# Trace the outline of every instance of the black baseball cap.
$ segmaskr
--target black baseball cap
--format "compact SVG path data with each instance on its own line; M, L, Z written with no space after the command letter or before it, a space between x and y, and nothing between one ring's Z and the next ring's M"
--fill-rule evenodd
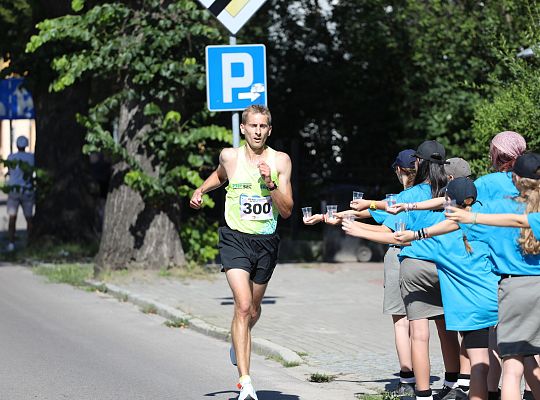
M525 153L517 158L514 165L513 172L520 177L539 180L540 178L540 154L536 153Z
M415 166L415 162L416 160L414 155L415 151L411 149L407 149L398 153L394 162L391 167L394 168L397 166L404 168L414 168Z
M446 155L444 147L438 142L433 140L428 140L430 141L425 141L419 146L414 155L419 158L443 165L446 164L445 157L446 159Z
M471 198L473 199L472 203L466 205L471 205L476 202L477 196L477 191L476 187L471 179L467 177L458 177L449 182L446 188L446 192L450 199L456 200L456 204L460 206L464 206L466 198Z

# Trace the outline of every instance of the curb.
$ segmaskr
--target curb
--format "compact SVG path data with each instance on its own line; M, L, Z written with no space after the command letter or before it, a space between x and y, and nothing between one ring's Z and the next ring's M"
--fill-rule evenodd
M189 321L187 327L205 335L229 342L230 340L230 331L223 328L212 325L197 317L186 313L178 309L144 297L124 289L115 285L93 280L86 280L85 283L98 290L106 288L106 292L121 300L129 302L140 307L146 307L151 306L155 307L157 314L167 319L184 319ZM305 362L296 352L262 338L252 337L252 348L254 352L260 355L268 357L276 358L283 364L299 365Z

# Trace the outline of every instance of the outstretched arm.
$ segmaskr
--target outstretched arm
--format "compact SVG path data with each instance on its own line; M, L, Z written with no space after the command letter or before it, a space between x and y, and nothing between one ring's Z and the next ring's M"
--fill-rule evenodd
M446 219L453 221L466 224L480 224L493 226L526 228L530 226L528 219L526 214L486 214L467 211L456 207L450 207L451 212L445 213Z
M444 234L455 231L459 229L459 225L455 221L444 220L430 227L424 228L418 231L414 231L408 230L394 233L395 239L400 243L407 243L419 239L423 239Z
M366 226L373 226L357 222L344 220L342 228L348 236L349 235L361 238L380 243L389 244L402 244L395 239L393 234L386 226L387 231L375 231L366 229Z
M429 199L424 201L411 203L399 203L391 207L388 207L386 211L391 214L396 214L404 211L427 210L435 210L442 209L444 204L445 198L443 197L439 197L437 198Z

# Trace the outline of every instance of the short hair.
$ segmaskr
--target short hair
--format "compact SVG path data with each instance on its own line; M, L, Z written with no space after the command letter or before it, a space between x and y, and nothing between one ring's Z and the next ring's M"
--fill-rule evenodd
M262 114L266 116L268 120L268 125L270 126L272 125L271 120L271 115L270 111L267 106L259 105L251 105L244 110L242 114L242 124L246 124L248 114L252 113L255 114Z

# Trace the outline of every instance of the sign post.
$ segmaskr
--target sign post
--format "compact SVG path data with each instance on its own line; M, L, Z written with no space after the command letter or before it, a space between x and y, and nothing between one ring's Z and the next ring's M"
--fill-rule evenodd
M30 93L22 86L24 79L22 78L7 78L9 79L0 80L0 120L7 119L10 121L10 155L13 151L13 144L14 142L13 131L14 133L12 120L17 119L33 119L35 116L33 100Z
M255 12L264 4L266 0L199 0L232 34L229 39L229 46L207 46L206 52L207 102L209 111L233 111L232 118L233 147L239 147L240 142L239 117L239 111L255 104L267 106L266 83L266 62L265 49L263 45L252 45L236 46L236 34Z

